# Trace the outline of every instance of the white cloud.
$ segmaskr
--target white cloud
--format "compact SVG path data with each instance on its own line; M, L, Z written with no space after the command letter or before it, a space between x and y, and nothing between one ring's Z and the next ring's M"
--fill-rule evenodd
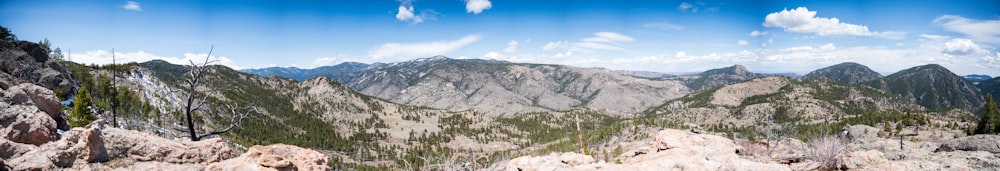
M334 65L337 60L337 58L331 57L321 57L323 58L318 58L313 61L310 67L331 66Z
M867 26L847 23L841 23L839 19L835 18L830 18L816 17L816 11L810 11L805 7L799 7L791 10L785 9L779 12L771 13L766 16L763 25L767 27L776 27L783 28L786 32L813 33L820 36L868 36L892 39L900 39L906 34L903 32L895 32L891 31L882 33L870 31Z
M139 3L134 1L128 1L126 5L122 6L123 9L127 10L138 11L142 11L142 9Z
M965 18L961 16L953 15L943 15L933 20L933 23L938 25L947 30L964 34L977 41L980 41L988 43L1000 43L1000 19L994 20L980 20Z
M408 44L396 43L386 43L369 52L369 57L376 59L399 58L406 59L433 56L436 55L445 55L448 53L461 48L469 44L476 42L482 38L478 35L467 35L457 40L449 41L440 41L420 43L412 43Z
M544 51L556 50L567 50L571 47L570 46L569 42L565 41L558 41L554 42L549 42L542 47L542 48Z
M766 32L762 32L757 30L753 30L749 35L752 37L756 37L765 35L769 34Z
M407 22L411 22L409 23L415 24L423 22L423 19L419 17L415 16L413 12L414 10L412 6L399 6L397 15L396 16L397 20Z
M661 22L657 22L655 23L648 23L643 25L643 27L648 28L654 29L673 30L683 30L686 28L685 27L678 25L669 23Z
M988 55L982 58L981 63L980 65L984 65L982 67L986 68L990 68L995 69L1000 68L1000 52L996 52L996 56L995 57L989 56Z
M508 44L507 48L504 49L505 52L510 53L515 53L517 52L517 48L519 44L516 40L511 40Z
M115 52L113 57L116 59L112 60L112 53L104 50L91 50L83 53L73 53L69 55L73 62L84 64L97 64L101 65L106 64L111 64L113 61L118 63L137 62L144 62L152 60L163 60L173 64L184 65L188 65L190 60L196 63L204 62L207 53L184 53L182 57L159 56L142 51L132 52ZM220 64L235 69L242 69L232 60L224 56L214 56L209 57L209 61L216 61L215 64Z
M743 46L748 44L748 41L744 40L739 40L737 41L738 45Z
M466 9L468 13L480 14L483 10L489 9L493 6L489 0L465 0L466 2Z
M942 52L947 54L956 55L982 54L988 53L988 51L982 48L974 43L969 39L965 39L957 38L945 43L944 44L944 48Z
M413 0L402 0L398 8L398 12L395 16L397 20L410 23L411 24L418 24L423 22L426 20L434 20L438 14L435 10L421 10L420 14L415 13L414 7L412 4Z
M688 56L685 54L687 53L683 51L679 51L675 53L674 57L678 58L682 58Z
M678 7L678 10L684 11L688 11L690 9L694 10L696 12L697 10L694 5L691 4L686 2L682 2Z
M823 45L819 47L819 49L824 50L835 50L836 48L834 44L833 43L829 43L824 45Z

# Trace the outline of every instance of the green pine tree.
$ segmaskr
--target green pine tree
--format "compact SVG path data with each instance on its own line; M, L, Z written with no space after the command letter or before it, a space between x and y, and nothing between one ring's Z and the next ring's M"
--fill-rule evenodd
M76 99L74 101L74 106L71 113L69 117L69 124L73 127L81 127L85 126L91 122L96 119L92 114L88 107L91 106L91 99L88 93L87 87L80 87L77 93Z
M983 112L975 130L974 134L995 134L1000 133L1000 112L997 108L997 104L994 102L991 94L987 94L986 101L983 108Z

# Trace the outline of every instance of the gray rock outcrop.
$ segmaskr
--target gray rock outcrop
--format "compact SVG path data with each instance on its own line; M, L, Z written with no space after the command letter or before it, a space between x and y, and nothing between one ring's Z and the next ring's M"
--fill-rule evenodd
M54 91L59 90L62 94L58 96L65 96L73 92L77 87L74 80L64 67L55 60L51 60L46 51L39 45L33 42L21 41L0 41L0 88L7 89L12 86L24 83L29 83L38 85Z

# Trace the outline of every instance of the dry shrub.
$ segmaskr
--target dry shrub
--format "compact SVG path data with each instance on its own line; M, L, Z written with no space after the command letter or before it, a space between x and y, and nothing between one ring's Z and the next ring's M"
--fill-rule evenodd
M820 138L817 138L810 141L809 158L814 161L820 164L820 167L826 169L836 169L838 166L838 161L840 157L846 153L846 146L839 138L831 137L824 137Z
M742 155L750 157L754 159L762 159L767 156L767 148L765 144L759 143L755 143L745 139L741 139L736 141L736 146L737 144L739 151L737 152L741 155Z

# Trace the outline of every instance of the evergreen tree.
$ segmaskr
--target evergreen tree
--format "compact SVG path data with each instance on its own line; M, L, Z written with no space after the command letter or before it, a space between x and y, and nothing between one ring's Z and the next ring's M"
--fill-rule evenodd
M77 93L76 99L74 101L74 106L69 118L69 124L73 127L81 127L85 126L91 122L96 119L92 114L89 108L91 105L91 99L88 93L87 87L80 87Z
M0 27L0 39L5 40L17 40L17 38L8 28L1 26Z
M983 112L975 130L974 134L995 134L1000 133L1000 112L997 108L997 105L993 99L991 94L987 94L986 101L983 108Z

